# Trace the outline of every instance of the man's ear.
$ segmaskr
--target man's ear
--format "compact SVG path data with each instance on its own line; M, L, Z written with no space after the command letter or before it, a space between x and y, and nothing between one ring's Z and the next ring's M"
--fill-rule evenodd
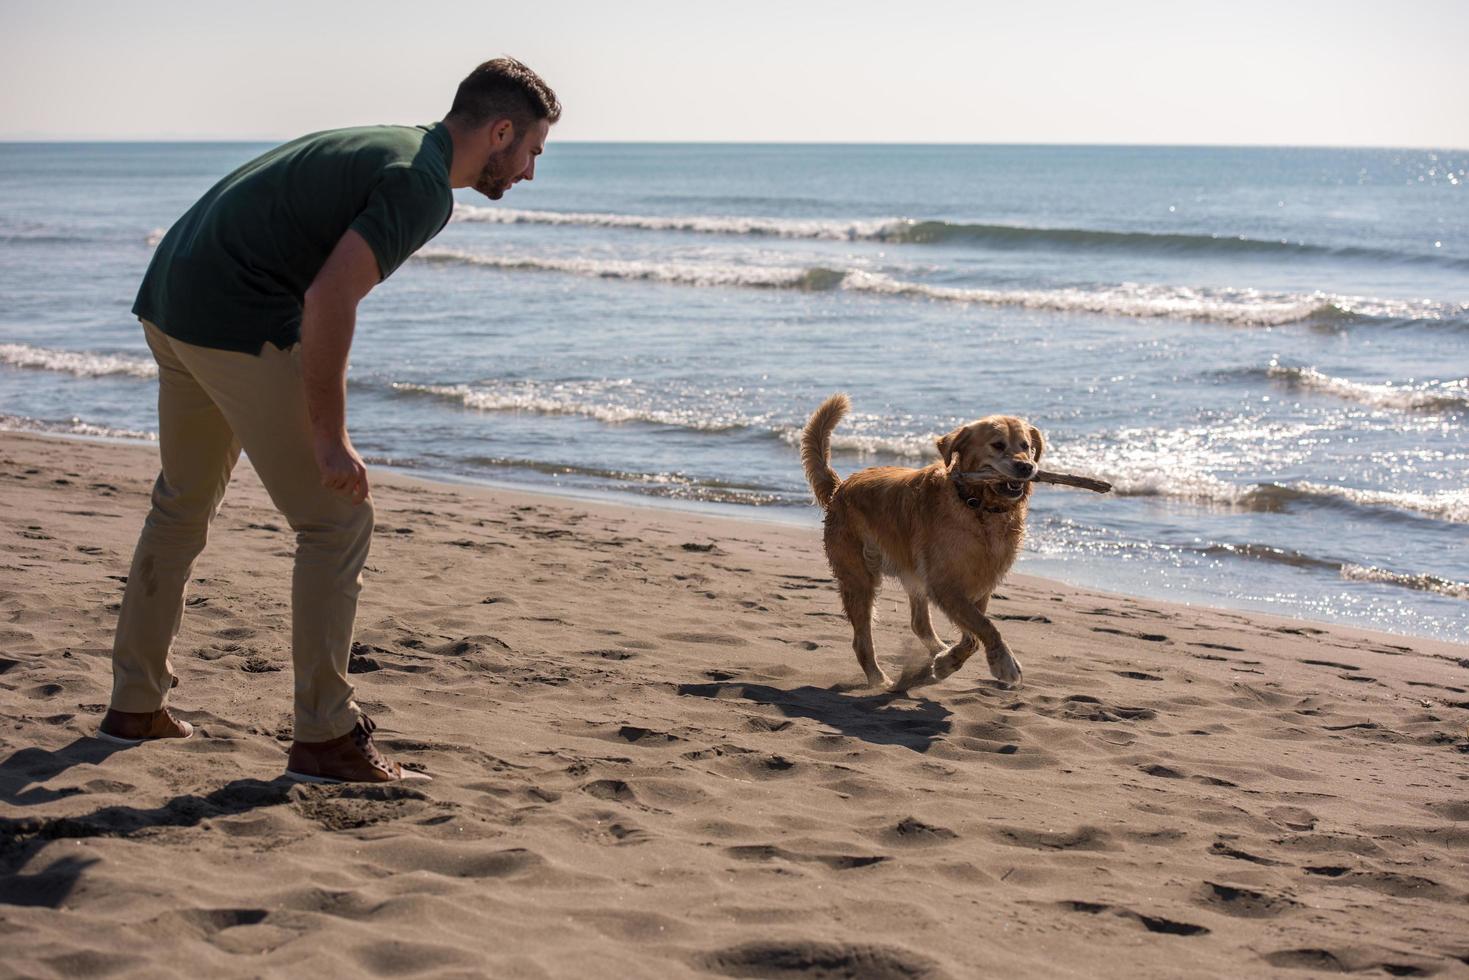
M502 118L492 123L490 131L492 150L500 150L514 142L515 135L513 122L507 118Z
M1031 426L1029 432L1033 449L1033 459L1038 463L1042 455L1044 448L1044 440L1042 434L1038 428Z
M937 440L936 445L941 458L947 467L953 454L957 452L961 452L970 435L969 429L965 427L959 427Z

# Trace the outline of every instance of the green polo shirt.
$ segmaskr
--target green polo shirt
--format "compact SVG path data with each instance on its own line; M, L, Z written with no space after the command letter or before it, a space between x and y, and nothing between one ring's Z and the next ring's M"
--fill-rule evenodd
M336 130L310 135L273 149L226 176L177 221L157 247L133 307L134 314L157 325L165 334L192 345L257 354L267 341L285 349L298 341L305 292L344 233L351 228L362 236L375 254L381 278L385 278L445 226L453 210L450 179L453 145L448 129L440 122L431 126L380 126Z

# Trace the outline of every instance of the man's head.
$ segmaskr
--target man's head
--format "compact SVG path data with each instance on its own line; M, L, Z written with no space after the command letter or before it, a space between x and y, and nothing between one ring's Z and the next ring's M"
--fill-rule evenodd
M487 197L498 200L515 181L534 178L535 158L542 152L550 126L560 119L561 107L554 93L537 74L518 60L506 57L485 62L473 70L460 85L445 122L456 135L456 153L468 153L464 165L477 168L468 182ZM455 160L455 171L460 171L460 161Z

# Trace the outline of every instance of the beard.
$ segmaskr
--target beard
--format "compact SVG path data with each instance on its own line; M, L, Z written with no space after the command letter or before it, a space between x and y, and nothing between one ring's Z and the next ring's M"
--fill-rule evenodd
M508 172L513 146L490 157L481 171L473 187L478 192L492 200L499 200L513 184L515 175Z

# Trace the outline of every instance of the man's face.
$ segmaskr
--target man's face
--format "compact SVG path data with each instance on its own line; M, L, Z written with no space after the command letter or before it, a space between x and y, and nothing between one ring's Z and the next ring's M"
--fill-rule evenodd
M536 158L543 152L550 124L542 118L500 148L491 150L474 186L475 190L493 200L499 200L512 185L521 180L533 180Z

